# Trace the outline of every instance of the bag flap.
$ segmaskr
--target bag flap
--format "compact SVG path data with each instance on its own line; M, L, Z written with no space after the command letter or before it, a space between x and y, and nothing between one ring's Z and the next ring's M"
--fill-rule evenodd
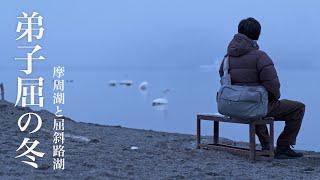
M232 86L222 86L220 92L220 98L227 100L234 101L250 102L254 102L261 103L263 100L263 92L260 91L263 90L255 87L245 86L230 85Z
M239 101L240 99L241 93L243 93L232 86L222 86L220 90L220 98L227 100L234 101Z
M256 90L257 89L252 88L248 88L247 90L244 89L241 94L240 100L242 101L251 102L258 102L258 103L262 102L262 96L261 92Z

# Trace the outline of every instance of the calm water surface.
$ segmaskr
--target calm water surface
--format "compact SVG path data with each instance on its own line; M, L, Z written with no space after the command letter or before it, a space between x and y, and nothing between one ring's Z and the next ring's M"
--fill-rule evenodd
M195 118L197 113L202 112L216 113L215 94L219 86L219 79L215 68L208 71L198 68L187 68L177 69L173 68L171 69L156 69L146 70L142 69L110 70L97 69L88 71L70 70L66 72L65 80L73 80L73 83L67 82L65 91L66 97L66 103L64 106L64 114L78 121L96 123L110 125L119 125L132 128L149 129L161 131L195 134ZM307 107L304 122L298 140L297 148L301 148L320 151L319 131L318 129L320 125L318 111L320 104L318 93L317 82L316 78L309 78L320 76L316 70L303 71L291 70L281 70L279 74L282 85L281 90L283 98L299 100L305 103ZM221 135L235 140L247 140L248 130L245 125L222 124L221 131ZM6 86L6 98L14 103L16 95L16 79L17 75L15 71L5 71L6 77L4 82ZM46 103L46 108L54 112L54 107L52 103L52 97L51 72L47 71L38 73L46 77L45 91ZM166 98L169 102L165 109L160 110L152 106L152 101L157 98ZM107 83L111 80L121 81L126 79L133 80L133 85L129 87L125 86L120 86L112 87ZM212 132L211 123L203 123L203 133L208 135ZM146 80L149 84L146 91L140 91L139 84ZM279 134L283 126L283 122L276 122L276 134ZM167 94L162 93L166 89L170 89Z

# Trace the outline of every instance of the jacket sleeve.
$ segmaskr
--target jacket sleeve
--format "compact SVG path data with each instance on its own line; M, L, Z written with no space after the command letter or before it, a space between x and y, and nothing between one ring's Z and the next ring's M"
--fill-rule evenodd
M259 58L257 64L257 68L259 73L259 77L261 84L265 87L269 94L269 100L278 100L280 97L280 84L276 69L275 70L274 64L270 57L265 53L263 52Z

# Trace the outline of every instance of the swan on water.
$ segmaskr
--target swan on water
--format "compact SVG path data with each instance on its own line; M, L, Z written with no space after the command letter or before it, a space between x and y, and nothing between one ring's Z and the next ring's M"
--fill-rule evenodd
M152 106L157 106L166 105L168 104L168 100L167 100L166 96L171 90L167 88L168 89L163 90L163 97L161 98L154 99L152 102Z
M113 87L117 85L117 81L113 80L110 80L109 82L109 86Z
M152 102L152 106L167 105L168 104L168 100L164 98L156 98L158 99L154 99Z
M139 89L143 91L147 90L148 84L149 83L145 81L143 82L139 85Z
M132 80L123 80L122 81L121 80L119 84L121 85L130 86L134 83L133 82Z

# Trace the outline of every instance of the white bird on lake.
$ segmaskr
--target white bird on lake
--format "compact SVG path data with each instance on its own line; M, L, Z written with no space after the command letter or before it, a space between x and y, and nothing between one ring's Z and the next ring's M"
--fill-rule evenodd
M113 80L110 80L109 82L109 86L113 87L117 85L117 81Z
M162 98L158 98L153 100L152 102L152 106L156 106L167 105L169 103L167 99L168 98L165 98L167 93L171 92L170 91L170 89L166 89L163 91L163 95L164 94Z
M123 80L122 81L121 80L119 84L121 85L130 86L134 83L133 82L132 80Z
M167 105L168 104L168 100L164 98L156 98L158 99L154 99L152 102L152 106Z
M143 91L147 90L148 84L149 83L145 81L143 82L139 85L139 89Z

